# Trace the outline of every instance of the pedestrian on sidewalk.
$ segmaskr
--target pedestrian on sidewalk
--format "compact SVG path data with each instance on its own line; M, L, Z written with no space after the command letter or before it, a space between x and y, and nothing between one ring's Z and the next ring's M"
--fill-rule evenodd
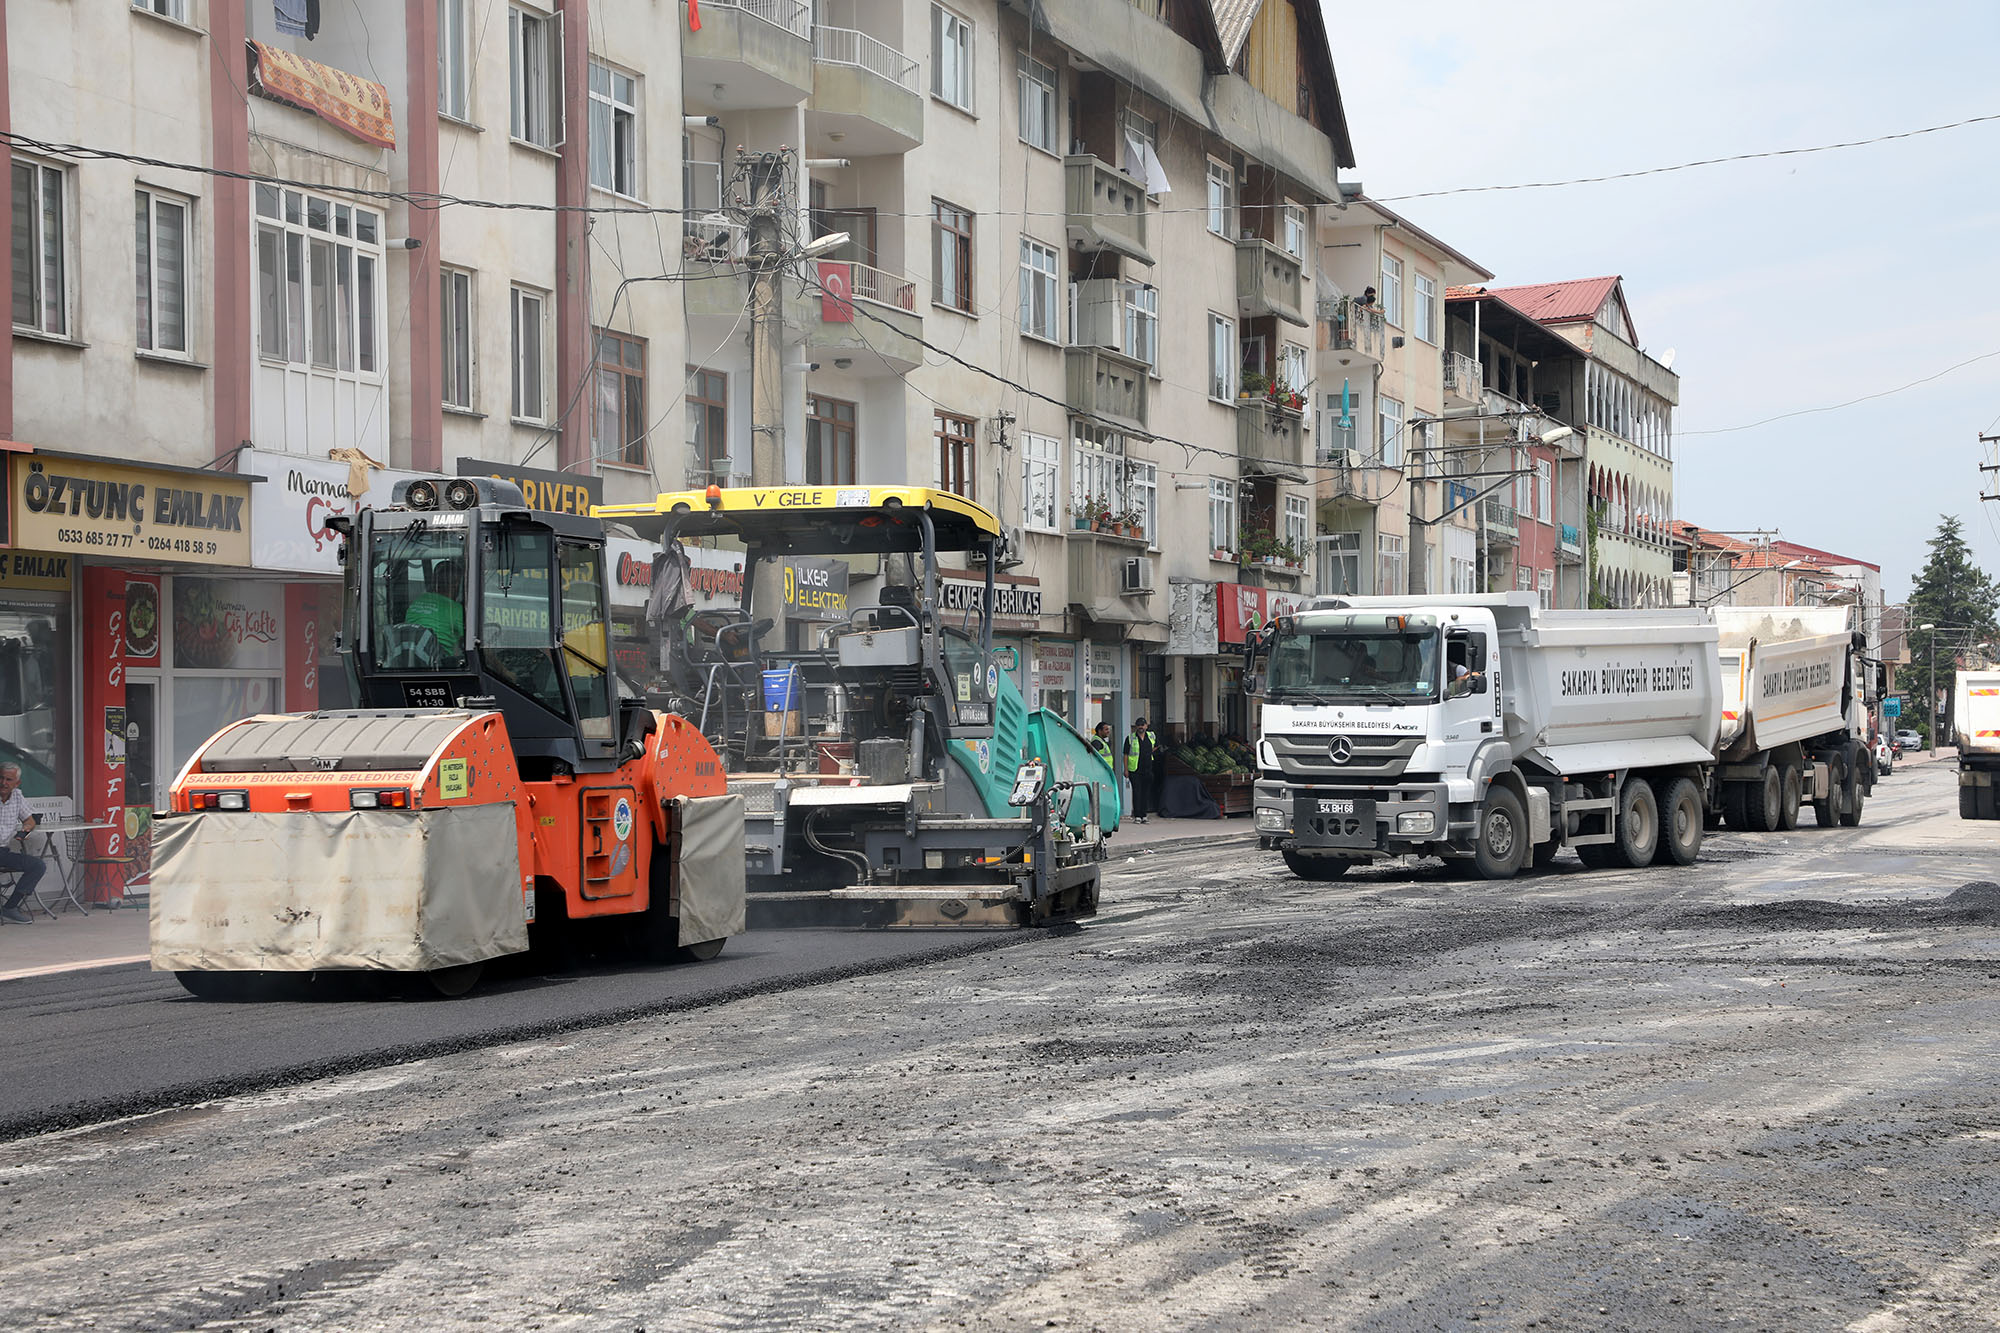
M1126 769L1132 795L1132 805L1135 821L1142 824L1147 822L1149 814L1156 804L1159 772L1159 758L1156 739L1144 718L1135 719L1131 734L1127 738L1125 749Z
M1116 765L1114 761L1113 734L1112 725L1107 721L1102 721L1094 727L1089 743L1092 749L1113 771L1116 777Z
M0 764L0 836L8 841L0 851L0 871L9 870L20 872L13 894L0 909L0 920L15 924L30 924L31 918L22 907L46 870L43 860L26 852L23 840L35 827L38 821L20 790L21 771L17 763Z

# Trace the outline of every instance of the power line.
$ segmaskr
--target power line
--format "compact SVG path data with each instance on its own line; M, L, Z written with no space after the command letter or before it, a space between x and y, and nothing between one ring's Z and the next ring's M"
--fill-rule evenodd
M1700 430L1683 429L1677 433L1682 436L1734 433L1805 415L1818 414L1840 410L1860 403L1893 395L1935 380L1970 365L2000 356L2000 349L1972 357L1927 376L1896 387L1865 395L1836 404L1796 410L1737 426Z
M1477 193L1553 189L1672 173L1721 164L1834 151L1917 137L2000 119L2000 112L1917 129L1886 134L1864 139L1810 146L1742 153L1657 167L1555 181L1461 187L1390 196L1377 201L1385 203Z

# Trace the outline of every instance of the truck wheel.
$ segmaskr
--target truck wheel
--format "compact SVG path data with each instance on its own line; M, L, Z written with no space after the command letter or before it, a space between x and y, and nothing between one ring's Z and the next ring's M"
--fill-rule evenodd
M1479 877L1489 880L1502 880L1514 877L1518 871L1525 851L1526 825L1523 809L1519 800L1508 788L1492 787L1481 811L1472 860Z
M1861 785L1857 782L1843 790L1846 797L1845 805L1839 816L1839 823L1845 827L1857 827L1860 823L1865 800Z
M1293 851L1284 851L1283 857L1288 869L1296 876L1303 879L1322 882L1336 880L1342 877L1354 863L1350 859L1303 856Z
M1662 834L1659 851L1673 864L1684 866L1692 864L1698 859L1704 833L1703 804L1700 790L1692 779L1681 777L1665 784L1663 792L1656 793L1659 805Z
M1789 763L1784 766L1781 776L1781 794L1779 828L1785 831L1795 830L1798 826L1802 793L1802 774L1799 764Z
M1660 814L1657 799L1649 782L1639 777L1628 778L1617 807L1613 844L1619 864L1633 868L1642 868L1652 863L1660 839Z
M259 974L253 972L180 970L175 973L176 979L189 994L199 999L218 1001L233 1001L247 999Z
M443 998L458 998L468 993L477 983L484 969L484 961L479 961L466 964L428 970L425 974L435 992Z
M1582 844L1575 849L1580 860L1588 869L1597 870L1617 868L1620 864L1615 847L1610 844Z
M1962 819L1981 819L1980 803L1978 799L1978 789L1968 786L1960 786L1959 791L1959 814Z
M1750 828L1748 809L1751 789L1747 783L1731 782L1723 785L1721 802L1724 819L1730 830L1745 831Z
M1746 814L1749 829L1759 832L1771 832L1779 828L1783 791L1782 779L1777 767L1767 766L1764 770L1761 783L1748 785L1745 789L1747 800Z

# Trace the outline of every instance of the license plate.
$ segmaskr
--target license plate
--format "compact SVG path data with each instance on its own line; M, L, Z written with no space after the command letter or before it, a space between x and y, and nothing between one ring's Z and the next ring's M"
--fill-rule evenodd
M1321 796L1309 793L1299 793L1295 807L1294 836L1301 847L1375 848L1377 844L1376 804L1372 798Z
M1323 815L1351 815L1357 812L1355 801L1350 799L1315 799L1314 804L1315 813Z

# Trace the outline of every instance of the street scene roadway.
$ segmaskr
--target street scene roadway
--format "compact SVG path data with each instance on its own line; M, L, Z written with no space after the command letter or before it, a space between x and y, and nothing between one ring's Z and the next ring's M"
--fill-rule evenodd
M0 1153L0 1326L12 1328L1201 1328L1990 1328L2000 1275L2000 866L1991 825L1957 818L1950 760L1908 762L1878 786L1859 828L1713 836L1692 868L1588 872L1567 852L1550 869L1507 884L1448 878L1439 862L1387 863L1334 883L1303 883L1244 841L1240 824L1120 860L1097 919L1065 933L781 933L740 937L716 962L674 969L602 968L503 980L464 999L205 1004L134 965L0 981L7 1030Z

